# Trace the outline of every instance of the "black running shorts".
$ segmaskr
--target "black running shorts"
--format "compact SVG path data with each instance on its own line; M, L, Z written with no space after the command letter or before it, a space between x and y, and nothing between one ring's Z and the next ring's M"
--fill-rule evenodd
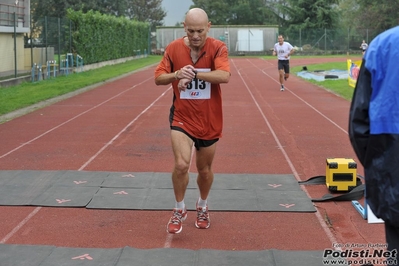
M284 72L288 74L289 72L289 60L278 60L278 70L284 69Z
M204 140L196 138L187 133L186 131L179 127L175 126L171 126L171 130L174 130L179 131L183 133L189 137L189 138L193 140L196 150L199 150L201 146L202 147L208 147L212 145L218 141L219 139L219 138L211 140Z

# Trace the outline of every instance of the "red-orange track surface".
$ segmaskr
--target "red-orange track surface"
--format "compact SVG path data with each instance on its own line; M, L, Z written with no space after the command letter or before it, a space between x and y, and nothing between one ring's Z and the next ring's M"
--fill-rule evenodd
M95 210L81 208L14 207L0 206L0 242L7 244L51 245L69 247L114 248L128 246L139 248L158 248L167 247L193 249L245 250L279 249L290 250L318 250L332 247L333 243L385 243L383 224L368 224L353 207L350 202L315 203L317 213L271 212L211 212L212 225L208 230L197 230L194 225L195 213L190 212L181 233L177 235L166 234L166 224L171 215L171 211ZM169 110L172 100L171 86L156 86L153 79L154 67L150 67L99 87L17 118L0 125L0 170L69 170L131 172L170 172L173 164L168 119ZM279 174L292 174L299 180L305 180L313 176L325 174L326 158L352 158L357 160L350 144L347 131L350 102L334 94L292 75L286 83L286 91L280 91L276 61L251 58L232 58L231 63L231 78L229 84L222 85L224 108L224 136L217 145L217 152L213 167L216 179L218 173ZM318 198L329 192L325 185L302 186L311 198ZM319 59L293 59L290 66L341 60L331 58ZM362 168L358 163L358 173L362 174ZM191 172L197 172L193 165Z

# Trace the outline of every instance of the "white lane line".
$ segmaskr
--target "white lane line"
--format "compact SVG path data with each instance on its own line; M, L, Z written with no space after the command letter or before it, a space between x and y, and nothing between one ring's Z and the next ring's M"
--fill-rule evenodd
M283 154L292 172L297 180L300 181L299 175L287 153L279 140L272 127L262 110L259 104L254 96L251 91L248 85L237 68L233 60L232 59L233 64L237 71L248 92L252 98L259 111L263 118L278 146L278 147ZM336 243L338 243L337 240L326 224L321 214L317 208L316 209L316 216L320 224L325 232L331 243L331 244ZM304 192L310 197L309 193L306 188L303 188ZM275 79L276 83L278 82ZM256 67L259 69L258 67L254 65Z
M4 244L9 239L25 225L37 212L39 212L42 207L37 207L26 217L10 232L2 239L1 238L0 244Z
M0 159L6 156L28 144L36 140L62 126L66 124L80 116L106 103L126 92L153 78L149 78L145 80L110 98L107 100L85 111L49 130L42 134L23 144L16 148L1 156L0 155ZM10 232L0 241L0 244L3 244L22 228L34 215L40 211L42 207L37 207L26 217ZM94 156L79 169L80 171L99 154L107 146L121 134L119 134L115 137ZM157 101L171 88L169 88L164 92L149 106L138 116L128 125L130 125L135 121ZM122 131L126 130L127 126Z
M348 132L347 131L332 120L305 100L292 91L287 87L284 88L297 98L324 118L346 134L348 134ZM279 84L279 81L278 81L272 77L267 73L263 70L261 70L263 74L264 74ZM259 67L258 67L251 62L255 67L259 69Z
M166 239L164 244L163 248L170 248L171 246L171 244L173 240L173 234L167 233Z
M79 171L83 170L86 166L92 162L97 156L109 146L124 132L126 131L128 127L129 127L135 122L144 114L159 100L172 88L170 87L165 91L147 107L129 123L117 134L107 143L94 155L85 163L79 168Z
M153 78L149 78L137 84L116 95L97 105L85 111L66 121L52 128L47 131L28 141L0 156L0 160L1 159L16 151L29 144L42 137L68 123L85 114L99 107L112 100L129 91L149 80Z

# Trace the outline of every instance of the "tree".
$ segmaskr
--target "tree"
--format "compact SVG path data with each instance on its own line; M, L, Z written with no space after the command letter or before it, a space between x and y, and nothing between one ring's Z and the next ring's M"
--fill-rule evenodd
M290 5L285 7L286 13L289 16L285 24L291 28L304 29L330 29L336 27L339 15L338 6L339 0L289 0Z
M265 16L264 12L265 10L263 0L253 0L251 1L238 1L235 6L232 7L231 17L229 20L230 24L239 25L260 25L265 24L264 20Z
M359 10L359 7L358 0L341 0L339 6L340 13L340 17L339 22L340 20L340 26L345 28L349 28L357 24L356 22L357 20L357 14Z
M97 2L97 9L100 13L112 15L117 16L125 16L128 5L127 0L96 0Z
M46 45L54 45L58 50L58 47L59 39L61 39L62 46L68 43L67 33L70 29L68 20L63 20L66 16L68 7L75 10L82 10L86 12L92 9L96 10L97 6L97 0L70 0L66 1L50 0L31 0L32 26L31 36L35 36L35 38L39 38Z
M204 9L207 12L209 20L211 21L213 25L228 25L229 15L231 5L230 7L227 2L228 1L222 0L193 0L194 5L191 6L191 8L196 7Z
M395 26L399 25L399 6L396 0L383 0L379 1L367 0L358 0L359 8L358 13L356 14L358 25L364 28L372 28L377 29L381 31L386 30Z
M162 22L166 15L166 13L162 8L162 0L66 0L62 1L54 0L32 0L31 4L32 16L33 21L37 21L45 17L53 17L64 18L66 15L66 10L69 8L76 11L82 10L86 14L89 10L98 11L103 14L118 16L126 16L132 19L143 22L149 22L153 28L163 24Z
M50 0L31 0L32 20L36 21L46 16L51 17L64 18L66 15L67 9L70 8L74 10L81 10L84 12L90 11L88 10L100 11L100 7L97 2L97 0L68 0L64 1Z
M332 31L327 34L326 29L337 29L339 14L338 4L339 0L288 0L288 5L281 8L283 13L287 19L283 21L282 26L286 39L295 44L299 45L308 44L312 45L312 47L324 44L324 49L327 44L327 36L328 38L328 43L329 47L334 46L332 47L338 46L336 32Z
M349 48L354 49L359 49L360 44L363 39L369 42L377 35L383 31L395 26L399 24L399 7L396 0L382 0L377 2L368 0L340 0L339 8L340 10L340 23L338 27L346 30L349 37Z
M284 25L287 19L286 7L289 6L288 0L264 0L265 10L266 8L266 14L268 14L268 18L272 21L274 22L270 24L275 24L280 26Z
M207 13L210 21L215 25L253 25L276 24L276 17L272 11L265 6L264 0L193 0L194 5L190 7L198 7L204 9Z
M139 21L145 22L149 22L153 30L155 30L155 27L163 25L163 21L166 16L166 12L162 9L162 0L128 0L127 3L128 8L126 14L130 18Z

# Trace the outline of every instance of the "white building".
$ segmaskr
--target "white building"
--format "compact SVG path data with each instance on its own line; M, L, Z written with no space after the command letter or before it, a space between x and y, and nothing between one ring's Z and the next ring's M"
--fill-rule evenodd
M0 0L0 72L11 72L15 70L15 67L18 71L22 70L26 70L25 67L24 34L30 32L30 0ZM16 37L14 41L14 36Z

